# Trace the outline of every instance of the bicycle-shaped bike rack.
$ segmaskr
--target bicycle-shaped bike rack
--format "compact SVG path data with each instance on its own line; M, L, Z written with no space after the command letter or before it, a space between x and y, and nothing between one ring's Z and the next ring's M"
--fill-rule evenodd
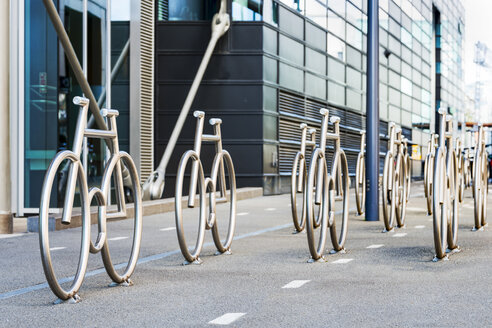
M181 251L186 260L184 264L193 263L197 264L201 263L199 256L203 246L205 230L211 230L214 242L218 250L217 254L229 254L235 231L236 211L236 182L233 162L229 153L222 148L222 142L220 125L223 121L213 117L209 122L214 128L214 135L203 134L204 119L205 113L200 111L195 111L194 115L197 119L196 131L193 151L189 150L182 155L179 165L177 176L175 194L175 214L177 235ZM185 237L183 210L183 194L185 179L189 176L188 198L186 203L189 208L195 207L197 186L199 193L199 223L198 234L194 248L191 252ZM202 141L215 143L215 156L212 166L211 177L204 178L204 172L200 156ZM219 234L216 212L216 204L230 202L229 211L229 221L226 239L221 241ZM207 192L208 194L208 214L207 211ZM187 175L187 168L191 169ZM226 179L226 167L228 180ZM191 165L187 164L191 161Z
M433 219L434 241L436 253L435 261L442 259L447 259L447 253L460 251L457 242L459 214L459 210L458 206L459 200L457 180L458 171L457 158L453 144L453 123L452 116L446 114L446 110L441 108L438 112L440 115L440 127L439 144L436 153L433 176Z
M328 132L328 125L329 111L326 109L321 109L322 121L319 147L314 150L309 168L306 190L306 202L307 206L306 213L306 227L308 244L311 255L310 262L314 261L323 260L323 256L327 234L327 228L329 228L333 248L332 252L345 251L344 246L346 239L348 225L349 183L350 185L346 155L340 145L340 118L332 116L330 120L334 127L334 133ZM334 154L331 169L331 174L328 174L327 160L326 155L326 143L327 139L334 140ZM342 207L341 211L336 211L335 206L335 199L337 194L341 197ZM336 224L336 215L341 214L340 218L341 222L340 234L338 235ZM319 235L317 245L316 242L315 229L319 229ZM319 204L319 212L317 216L314 207Z
M482 230L487 224L486 220L487 212L488 177L489 170L488 163L488 155L485 146L485 139L483 126L479 125L478 128L478 139L475 152L473 170L473 185L474 207L474 221L475 223L474 230Z
M301 150L296 154L293 165L291 177L291 206L292 214L295 230L294 232L301 232L305 229L306 213L306 196L305 192L306 188L307 172L306 147L310 147L314 150L316 147L316 129L312 128L308 128L307 124L301 122L300 126L301 132ZM299 214L299 206L297 197L300 193L302 196L302 203ZM307 135L309 135L309 140L307 139Z
M405 222L407 190L407 172L404 150L404 142L401 128L398 128L392 121L389 125L389 134L388 149L384 163L382 187L382 197L383 213L385 229L384 232L394 231L395 223L395 216L397 227L401 228L405 226Z
M358 215L364 214L365 210L366 183L365 174L365 147L366 131L362 130L360 133L361 136L360 151L358 155L356 166L355 187L355 196Z
M87 129L87 117L89 105L89 100L81 97L75 97L73 102L80 107L74 139L73 149L59 152L52 161L46 173L42 189L39 220L39 235L41 258L46 278L51 289L62 301L69 300L76 302L80 299L78 293L84 278L87 267L89 253L101 252L104 265L108 274L115 284L131 285L130 277L133 273L137 263L140 247L142 228L142 207L140 183L137 171L133 161L129 154L119 150L116 120L119 111L108 109L102 109L101 114L108 119L108 130ZM56 276L51 257L49 231L49 208L53 187L56 177L60 178L59 185L67 182L61 223L69 225L71 221L75 195L79 193L81 202L82 232L78 266L74 277L68 290L63 288L61 283ZM129 216L125 198L125 192L123 184L123 169L129 173L125 176L131 180L131 190L134 203L134 212L133 235L131 253L122 273L117 273L117 267L112 263L108 244L107 219L118 218L125 218ZM101 188L88 188L87 179L81 160L82 147L84 138L107 139L111 155L105 167L102 179ZM90 204L95 198L98 208L98 235L94 244L90 239L91 219ZM112 213L109 209L113 179L117 211ZM66 179L56 173L61 171L63 173L69 171Z

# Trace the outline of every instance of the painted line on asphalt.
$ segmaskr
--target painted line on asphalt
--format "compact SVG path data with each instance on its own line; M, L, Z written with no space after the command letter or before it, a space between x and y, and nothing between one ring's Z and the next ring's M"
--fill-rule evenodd
M424 208L410 207L407 206L406 209L407 210L420 212L424 212L425 210Z
M30 235L29 234L31 233L16 233L14 234L0 234L0 239L5 239L17 237Z
M424 229L425 227L425 225L419 225L415 226L415 229Z
M6 299L39 290L44 289L49 287L47 283L41 283L35 285L14 290L0 294L0 301ZM289 223L248 233L235 237L234 240L238 240L256 236L266 233L280 230L288 228L293 225ZM180 249L175 250L140 258L137 262L139 265L150 262L163 259L181 253ZM89 271L86 273L85 277L92 277L106 272L104 268L100 268L95 270ZM60 284L70 282L74 280L74 276L62 278L58 280ZM114 266L116 270L122 269L126 267L128 263L121 263ZM213 241L203 244L203 247L208 247L214 245Z
M434 220L431 218L427 220L430 222L432 222Z
M365 248L370 249L375 249L380 248L384 246L384 244L375 244L368 246Z
M391 236L393 237L397 237L395 238L403 237L407 235L407 233L395 233L395 234Z
M66 249L68 247L53 247L49 249L51 250L49 251L54 251Z
M118 237L109 238L108 241L117 241L121 240L128 239L128 237L122 236Z
M161 231L171 231L176 230L176 227L167 227L169 228L163 228L159 230Z
M312 280L294 280L290 282L281 288L286 289L298 288L311 281Z
M232 323L240 318L246 314L247 313L227 313L209 322L209 324L224 325L228 325Z
M274 211L277 209L275 208L266 208L265 211Z
M249 215L249 212L241 212L236 214L238 215L236 216L244 216Z
M335 264L346 264L354 260L350 258L346 258L348 259L339 259L332 262L330 263Z

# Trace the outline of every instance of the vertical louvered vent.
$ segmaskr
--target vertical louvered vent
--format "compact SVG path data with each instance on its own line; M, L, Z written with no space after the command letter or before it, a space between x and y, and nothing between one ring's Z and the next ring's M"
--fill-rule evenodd
M157 5L157 19L160 21L168 20L169 18L169 0L158 0Z
M153 147L154 139L153 135L154 87L154 4L154 0L141 0L140 23L140 175L142 182L146 180L153 170ZM168 1L159 1L163 3Z

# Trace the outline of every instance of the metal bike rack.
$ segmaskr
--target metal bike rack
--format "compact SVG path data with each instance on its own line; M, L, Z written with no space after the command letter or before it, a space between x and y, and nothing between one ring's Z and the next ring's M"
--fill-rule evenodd
M177 235L180 248L185 260L184 264L201 264L199 256L203 245L205 230L212 230L214 243L218 250L216 254L231 254L231 246L235 231L236 209L236 182L233 162L229 153L222 148L221 128L221 119L213 118L208 122L214 127L214 134L203 134L205 112L195 111L194 115L197 120L194 148L184 153L181 158L178 168L175 193L175 214ZM198 236L194 248L189 247L185 237L183 219L183 188L187 164L191 160L191 167L187 206L191 208L195 207L196 190L199 189L199 209L200 207ZM226 203L230 201L229 212L229 220L227 236L224 241L221 240L217 226L216 203ZM202 142L210 142L215 144L215 157L213 161L210 177L205 178L202 163L200 157ZM226 166L228 171L229 195L227 193L227 184L225 170ZM206 214L206 193L208 193L209 209Z
M218 13L213 16L212 23L212 35L198 70L177 121L159 165L156 170L152 173L143 185L143 196L144 200L158 199L161 198L165 184L165 175L166 169L187 116L195 97L213 52L218 41L228 30L230 26L230 18L227 12L227 0L220 0L220 8Z

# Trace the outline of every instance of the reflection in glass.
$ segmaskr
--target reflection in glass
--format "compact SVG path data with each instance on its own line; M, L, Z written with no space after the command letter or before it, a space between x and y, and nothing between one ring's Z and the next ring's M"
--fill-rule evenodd
M345 43L331 34L329 33L328 32L327 44L328 54L332 55L334 57L343 61L345 61Z
M306 11L305 15L319 25L324 28L326 28L327 24L327 19L326 15L327 9L326 4L326 0L306 0Z
M342 39L345 39L345 21L339 16L334 13L330 10L328 12L328 30L335 35Z

